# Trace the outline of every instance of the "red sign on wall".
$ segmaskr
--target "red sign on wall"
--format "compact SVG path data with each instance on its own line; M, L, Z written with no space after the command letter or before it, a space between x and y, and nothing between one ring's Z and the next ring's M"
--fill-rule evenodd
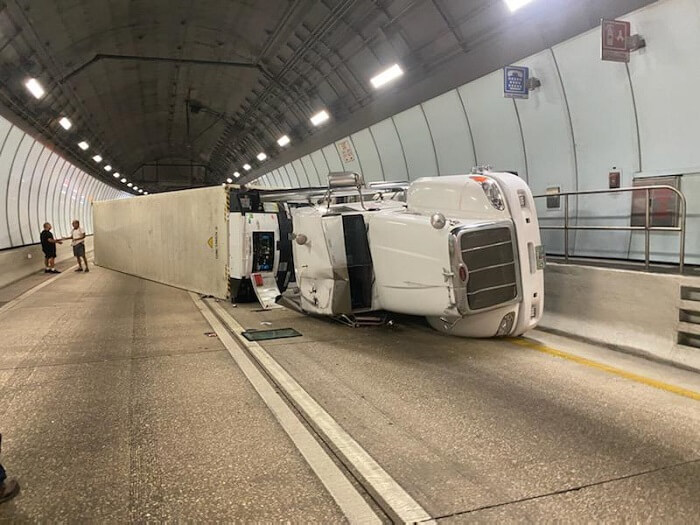
M629 62L630 58L630 52L628 46L628 40L631 34L631 26L629 22L614 20L608 20L602 19L601 24L602 31L601 54L602 60L622 62Z

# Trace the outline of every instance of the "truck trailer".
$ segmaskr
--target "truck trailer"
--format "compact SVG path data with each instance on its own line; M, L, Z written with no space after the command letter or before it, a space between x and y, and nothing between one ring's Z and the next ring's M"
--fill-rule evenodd
M536 326L542 316L544 259L533 198L527 184L515 175L480 169L470 174L419 179L411 183L387 183L366 185L358 173L330 173L328 188L274 190L228 185L145 196L134 199L94 203L96 263L112 269L234 302L258 300L266 309L280 304L307 314L347 319L381 311L424 316L433 328L454 335L476 337L519 335Z

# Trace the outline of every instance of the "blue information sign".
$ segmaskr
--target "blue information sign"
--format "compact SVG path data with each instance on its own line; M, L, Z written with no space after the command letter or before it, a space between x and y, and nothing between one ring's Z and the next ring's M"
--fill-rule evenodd
M529 94L528 86L529 72L529 67L513 66L506 66L504 69L504 96L512 98L528 98Z

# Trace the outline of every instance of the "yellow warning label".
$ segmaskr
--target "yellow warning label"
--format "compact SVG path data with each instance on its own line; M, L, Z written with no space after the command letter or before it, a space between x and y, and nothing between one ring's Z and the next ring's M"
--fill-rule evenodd
M211 249L214 245L214 238L213 236L208 239L207 243Z

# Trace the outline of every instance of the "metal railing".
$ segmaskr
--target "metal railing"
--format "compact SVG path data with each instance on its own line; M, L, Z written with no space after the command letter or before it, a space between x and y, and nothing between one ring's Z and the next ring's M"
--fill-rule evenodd
M655 185L651 186L641 186L599 190L573 191L539 195L534 195L535 199L541 198L564 197L564 224L553 226L540 226L540 230L564 230L564 258L567 263L569 259L569 230L631 231L645 231L645 256L644 263L646 272L650 266L650 236L652 231L678 232L680 236L679 257L679 272L683 274L684 268L686 233L686 199L682 192L673 186L665 185ZM574 196L598 194L633 192L644 191L646 196L645 203L645 226L592 226L571 225L569 214L569 197ZM651 192L655 190L669 190L677 195L680 203L677 226L651 226Z

